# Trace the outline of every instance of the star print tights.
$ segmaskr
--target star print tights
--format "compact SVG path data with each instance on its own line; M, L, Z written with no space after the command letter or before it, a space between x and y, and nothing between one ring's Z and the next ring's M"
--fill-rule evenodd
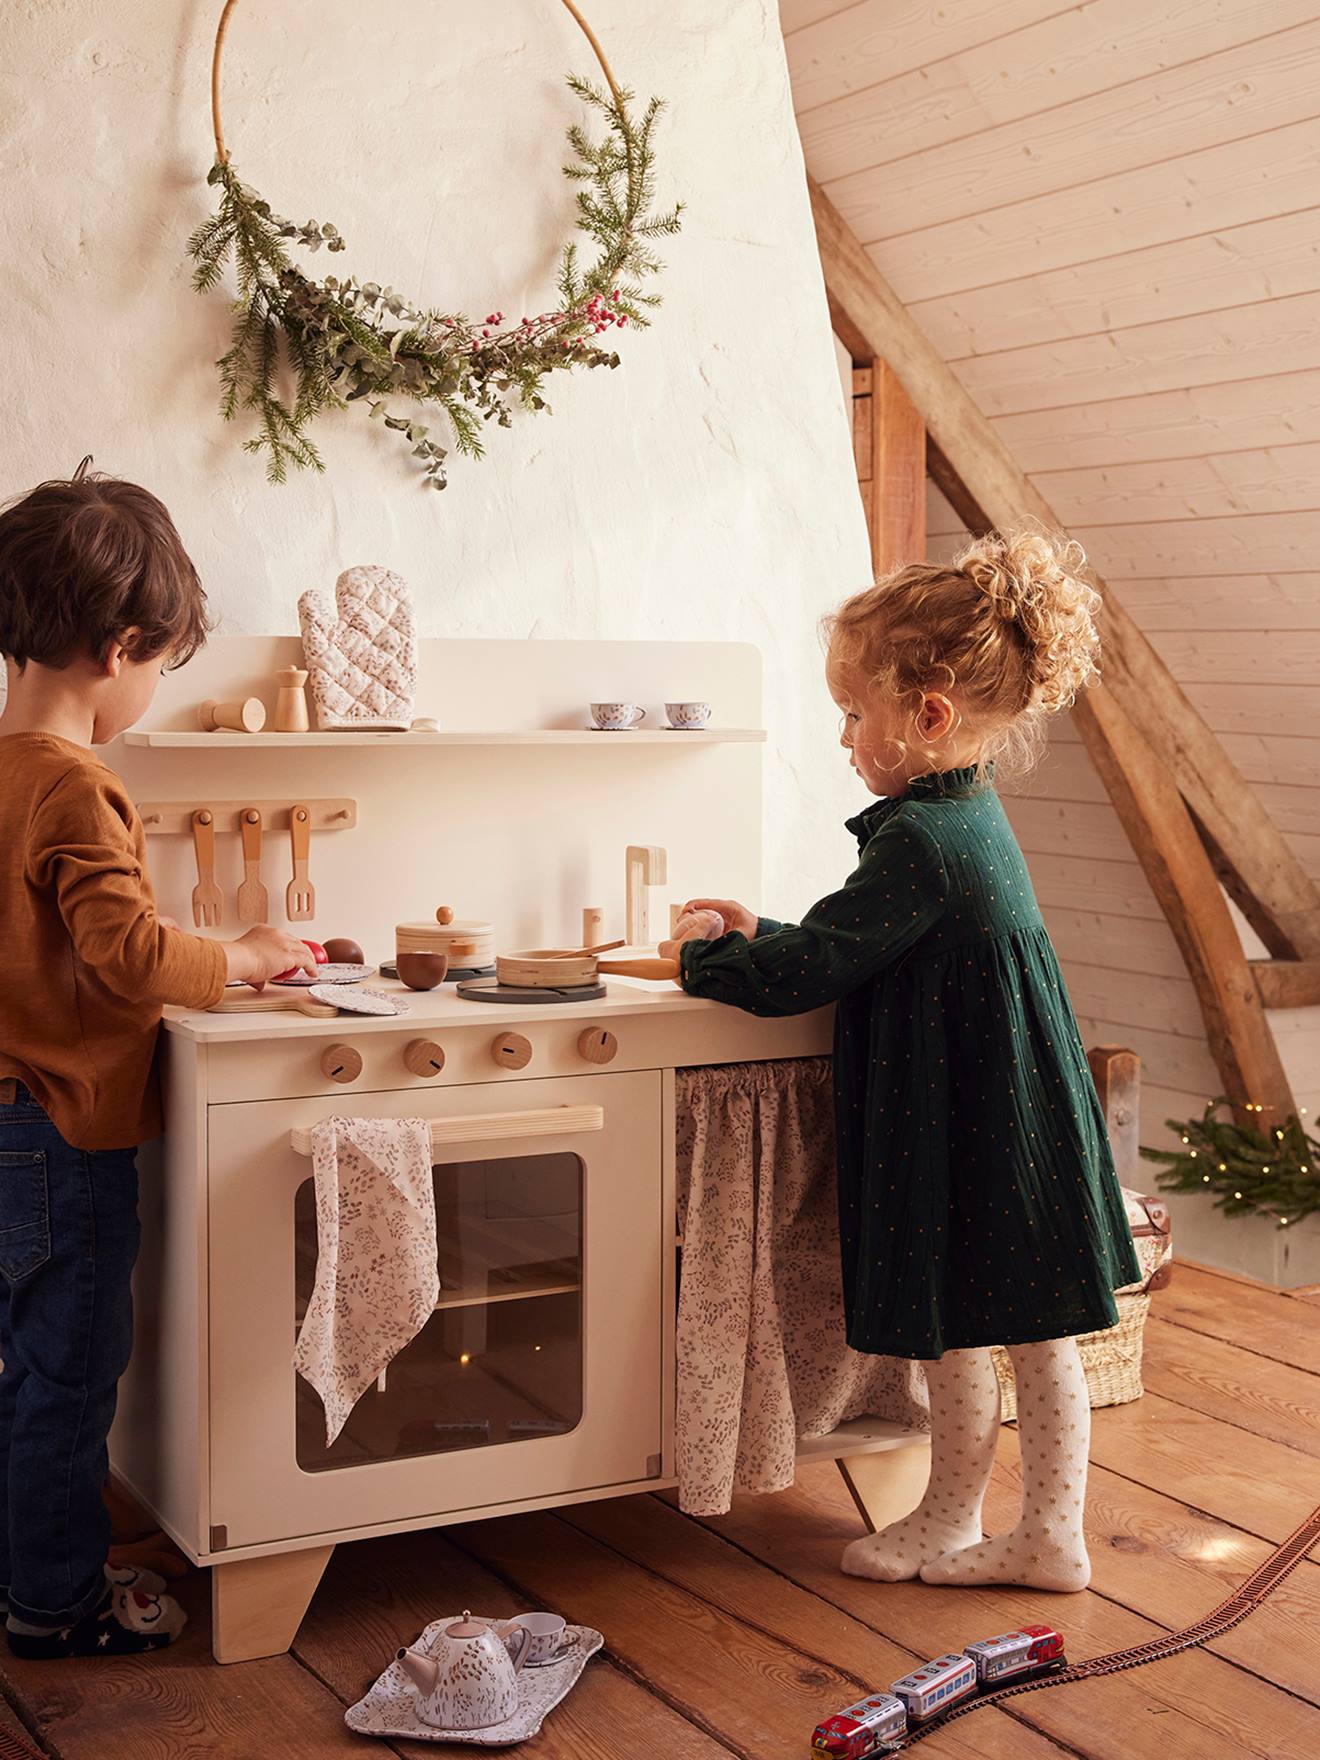
M1091 1572L1082 1528L1090 1427L1089 1396L1075 1338L1009 1346L1017 1387L1022 1490L1021 1518L1010 1532L991 1538L982 1538L982 1504L994 1459L1000 1420L998 1383L988 1349L952 1351L923 1365L929 1386L932 1427L931 1479L920 1504L909 1516L848 1546L842 1565L847 1573L888 1582L913 1578L941 1584L1018 1584L1047 1590L1072 1591L1086 1587Z

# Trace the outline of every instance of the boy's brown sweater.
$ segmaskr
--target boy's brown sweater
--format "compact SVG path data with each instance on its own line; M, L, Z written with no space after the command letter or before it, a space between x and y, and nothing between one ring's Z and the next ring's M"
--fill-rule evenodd
M0 738L0 1099L9 1077L24 1083L69 1143L86 1150L135 1146L162 1129L153 1060L162 1004L208 1007L221 997L227 972L223 945L163 925L156 913L140 820L119 778L88 749L53 734L21 733Z

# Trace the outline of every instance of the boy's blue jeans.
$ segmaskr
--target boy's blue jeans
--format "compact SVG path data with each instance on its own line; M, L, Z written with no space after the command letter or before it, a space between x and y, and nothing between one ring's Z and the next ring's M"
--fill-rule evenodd
M101 1496L108 1465L106 1440L116 1406L117 1383L128 1362L132 1339L131 1275L139 1245L135 1150L85 1151L70 1147L21 1083L14 1104L0 1104L0 1536L0 1588L8 1585L10 1610L22 1621L51 1627L71 1624L93 1608L106 1590L103 1569L110 1541L110 1522Z

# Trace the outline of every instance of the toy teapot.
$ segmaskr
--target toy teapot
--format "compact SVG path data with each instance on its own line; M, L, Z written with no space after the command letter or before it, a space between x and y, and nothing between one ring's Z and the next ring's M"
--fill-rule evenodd
M519 1701L517 1678L532 1645L532 1633L519 1626L490 1624L465 1612L461 1620L451 1623L436 1636L434 1654L428 1657L406 1648L397 1652L397 1660L417 1690L417 1715L428 1724L447 1730L477 1730L501 1723L516 1715Z

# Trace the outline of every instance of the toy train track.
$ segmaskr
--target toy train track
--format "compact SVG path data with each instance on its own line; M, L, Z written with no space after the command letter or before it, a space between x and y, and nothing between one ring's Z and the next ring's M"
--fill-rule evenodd
M1320 1539L1320 1507L1316 1508L1238 1589L1196 1624L1111 1654L1076 1663L1036 1678L982 1691L977 1696L954 1705L934 1720L911 1728L899 1745L903 1751L967 1713L1027 1693L1113 1673L1163 1659L1217 1638L1244 1620L1282 1583Z

